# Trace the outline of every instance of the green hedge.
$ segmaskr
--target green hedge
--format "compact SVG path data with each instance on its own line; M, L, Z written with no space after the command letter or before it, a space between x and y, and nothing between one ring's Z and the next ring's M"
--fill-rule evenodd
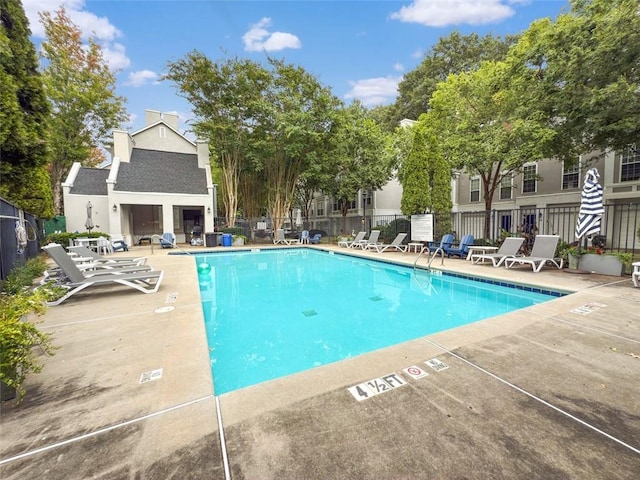
M96 238L103 237L109 239L110 235L106 233L102 232L86 232L78 233L64 232L62 233L53 233L48 235L45 239L45 244L52 243L57 243L65 246L73 244L72 240L76 238Z

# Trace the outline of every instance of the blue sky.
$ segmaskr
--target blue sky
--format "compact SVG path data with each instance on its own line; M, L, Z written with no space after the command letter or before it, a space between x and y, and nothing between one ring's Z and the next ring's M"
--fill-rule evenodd
M536 18L549 17L553 19L569 7L565 0L187 0L23 0L35 43L42 40L44 33L36 12L45 10L56 11L63 4L73 22L82 30L84 36L92 35L102 47L105 58L117 74L117 94L126 97L130 121L125 127L133 131L143 127L145 109L179 113L181 131L188 131L188 121L192 116L188 102L177 95L175 85L160 79L169 61L179 60L192 50L199 50L213 60L235 56L261 61L269 55L303 67L332 89L335 95L347 102L357 98L368 106L393 103L397 95L397 85L405 73L414 69L439 38L453 32L502 35L523 32Z

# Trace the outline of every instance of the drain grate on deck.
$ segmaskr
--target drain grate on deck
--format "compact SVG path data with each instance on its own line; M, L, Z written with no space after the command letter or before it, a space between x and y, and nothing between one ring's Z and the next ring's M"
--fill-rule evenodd
M174 303L177 301L178 293L179 292L170 292L167 296L165 304L166 303Z
M305 317L309 317L314 316L319 314L314 310L305 310L307 311L303 311L302 313Z

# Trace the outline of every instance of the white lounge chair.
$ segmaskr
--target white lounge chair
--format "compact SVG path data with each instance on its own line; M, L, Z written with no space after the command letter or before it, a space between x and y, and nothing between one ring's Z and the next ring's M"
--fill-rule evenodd
M389 249L402 252L407 252L407 245L402 244L408 233L399 233L395 238L390 244L368 244L367 247L368 250L376 250L377 253L381 253Z
M516 237L506 237L497 252L491 253L487 253L471 254L471 260L473 264L477 264L481 259L483 262L490 259L494 267L499 267L507 259L516 257L517 254L524 241L524 238Z
M635 287L639 287L640 286L638 282L640 278L640 262L635 262L631 264L634 268L634 270L632 274L632 279Z
M276 232L276 236L273 241L274 244L282 244L287 245L298 244L300 243L299 239L286 239L284 229L277 229Z
M50 306L58 305L73 295L91 286L119 284L131 287L145 293L155 293L159 289L163 276L163 271L151 270L149 266L120 267L103 268L82 272L60 244L50 244L42 248L58 265L63 275L58 278L57 285L68 289L67 293L55 301L47 302Z
M510 258L505 259L504 264L508 270L515 264L521 265L530 264L534 272L538 273L548 262L554 265L559 269L562 269L563 262L562 258L556 258L555 254L558 242L560 237L556 235L536 235L530 256Z
M360 246L359 245L363 242L366 235L366 231L362 231L357 234L353 240L342 240L338 242L338 246L340 247L353 248L355 244L356 245Z
M370 233L369 238L359 243L359 245L363 250L368 249L370 245L375 245L378 243L378 239L380 234L380 230L372 230Z
M112 257L105 257L84 246L69 246L68 250L77 254L82 257L91 258L94 263L131 263L139 265L142 265L146 263L147 258L143 256L139 257L122 257L118 256Z

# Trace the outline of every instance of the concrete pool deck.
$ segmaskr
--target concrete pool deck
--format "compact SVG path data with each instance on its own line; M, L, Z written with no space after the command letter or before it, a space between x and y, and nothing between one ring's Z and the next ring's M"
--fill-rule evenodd
M134 247L136 255L148 255L150 265L166 272L159 292L148 295L121 286L90 289L47 311L41 326L60 348L54 357L43 359L44 371L26 379L27 397L20 406L4 401L0 408L0 479L225 479L225 469L232 479L567 479L636 479L640 470L640 288L634 288L630 278L572 274L548 268L537 274L526 267L508 270L455 259L435 260L433 268L576 292L572 295L301 373L214 397L194 259L146 247ZM347 389L393 373L404 384L358 402ZM418 254L355 252L367 256L412 264ZM415 379L402 370L415 365L430 375ZM424 364L435 357L449 367L438 371ZM224 428L221 433L216 413L218 406Z

